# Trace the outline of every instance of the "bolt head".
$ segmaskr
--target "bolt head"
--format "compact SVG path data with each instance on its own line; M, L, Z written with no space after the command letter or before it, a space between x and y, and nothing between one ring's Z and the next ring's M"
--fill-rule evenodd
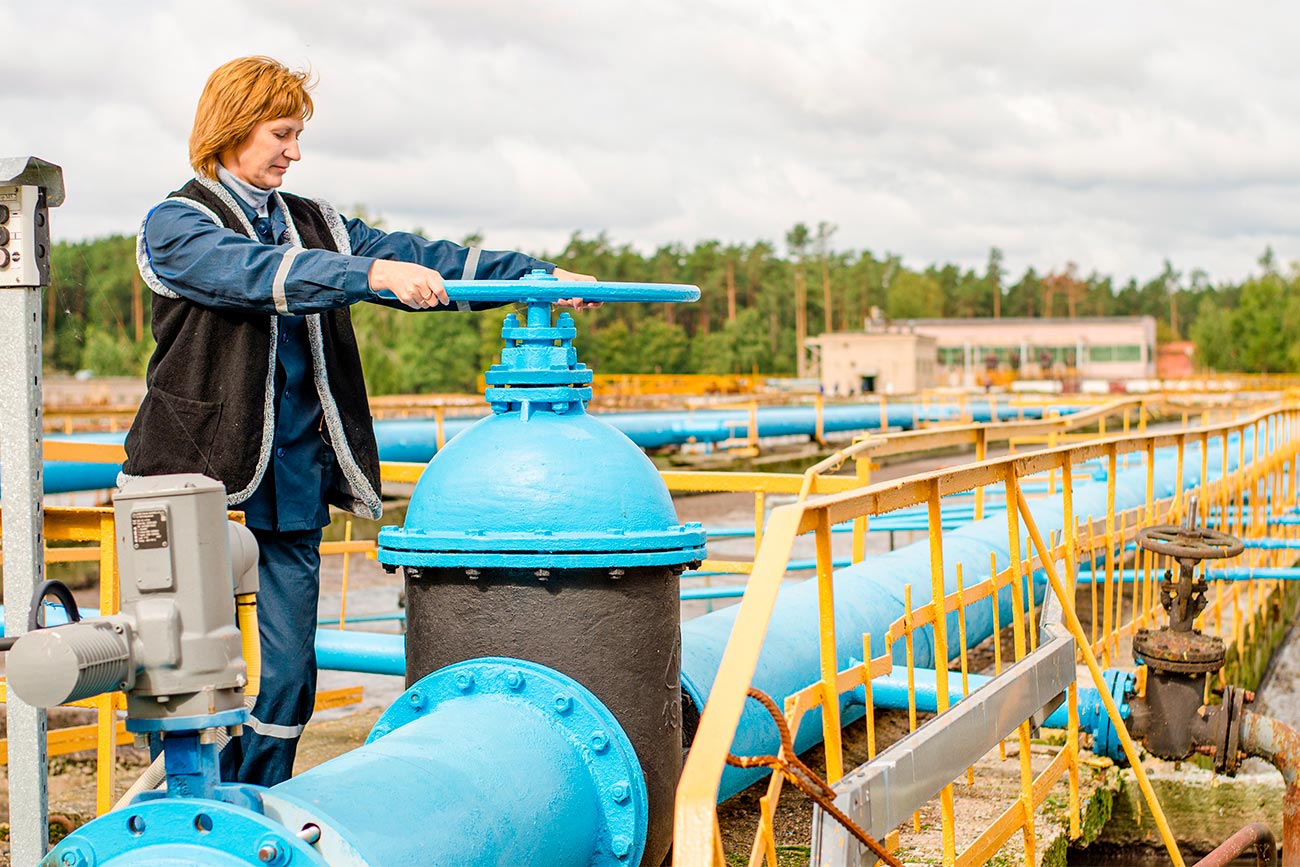
M462 692L469 692L473 687L474 683L474 679L473 675L467 672L460 672L455 675L454 681L457 688Z
M570 697L561 693L556 695L554 699L554 707L558 714L565 715L571 712L573 704Z
M631 846L631 841L626 835L615 835L611 841L611 849L614 855L621 859L627 857L630 852Z
M624 803L628 800L630 795L629 786L626 781L619 781L612 786L611 790L611 794L615 802L620 804Z
M421 693L417 690L413 690L408 695L408 701L413 708L418 710L424 706L425 700Z
M511 671L507 673L506 680L508 687L513 690L520 690L524 685L524 679L521 673L517 671Z
M609 740L607 735L601 730L596 730L591 735L589 741L591 748L598 753L602 753L609 748Z
M275 864L280 862L282 852L279 846L273 842L268 842L262 844L257 851L257 856L260 861L267 864Z

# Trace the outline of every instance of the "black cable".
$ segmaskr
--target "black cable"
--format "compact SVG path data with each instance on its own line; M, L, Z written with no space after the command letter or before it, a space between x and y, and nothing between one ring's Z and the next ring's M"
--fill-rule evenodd
M51 579L43 582L37 589L33 596L28 621L28 630L33 631L44 627L39 624L39 613L46 596L53 594L66 610L69 622L78 622L81 618L78 606L69 588L63 582Z
M39 623L39 613L47 596L53 595L65 609L70 623L81 621L81 616L76 601L67 585L60 581L51 579L43 582L33 595L28 618L28 631L46 628ZM0 637L0 652L5 652L11 649L19 637Z

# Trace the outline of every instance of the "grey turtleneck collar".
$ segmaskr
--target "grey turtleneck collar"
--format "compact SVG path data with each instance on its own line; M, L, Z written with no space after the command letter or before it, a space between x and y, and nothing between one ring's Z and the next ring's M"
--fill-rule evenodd
M273 191L258 188L237 177L222 165L218 163L217 174L219 180L261 217L268 217L268 201Z

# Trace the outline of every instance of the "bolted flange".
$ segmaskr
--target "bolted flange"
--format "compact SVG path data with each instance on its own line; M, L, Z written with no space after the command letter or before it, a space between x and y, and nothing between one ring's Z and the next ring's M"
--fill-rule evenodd
M378 741L417 719L436 714L444 702L519 701L534 709L540 722L561 733L573 747L575 756L590 776L605 830L606 850L615 860L600 863L639 864L645 848L649 801L645 778L634 748L620 724L600 700L577 681L546 666L522 660L497 657L484 657L447 666L420 679L382 714L367 739L367 743Z
M1190 675L1199 675L1219 670L1223 667L1226 657L1226 648L1222 639L1195 631L1179 631L1163 628L1156 630L1140 629L1135 633L1132 644L1134 654L1153 671Z
M127 867L131 865L202 864L256 867L326 867L327 862L314 848L283 825L247 806L195 798L161 798L135 803L90 821L56 844L41 862L41 867Z

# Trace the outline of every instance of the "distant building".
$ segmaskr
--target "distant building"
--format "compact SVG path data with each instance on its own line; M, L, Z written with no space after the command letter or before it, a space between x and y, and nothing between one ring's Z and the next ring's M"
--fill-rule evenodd
M1178 341L1159 345L1157 359L1157 376L1162 379L1186 378L1194 375L1194 356L1195 348L1194 343L1187 341Z
M1156 377L1156 328L1153 316L1129 317L920 319L886 323L868 321L864 331L827 333L806 341L809 352L820 362L822 388L829 394L914 392L937 385L975 387L1007 383L1018 378L1074 381L1086 379L1113 381Z
M837 332L808 339L805 343L816 361L820 357L820 381L822 389L826 395L886 394L913 393L936 386L936 341L933 337L903 329L889 330L884 329L868 332Z

